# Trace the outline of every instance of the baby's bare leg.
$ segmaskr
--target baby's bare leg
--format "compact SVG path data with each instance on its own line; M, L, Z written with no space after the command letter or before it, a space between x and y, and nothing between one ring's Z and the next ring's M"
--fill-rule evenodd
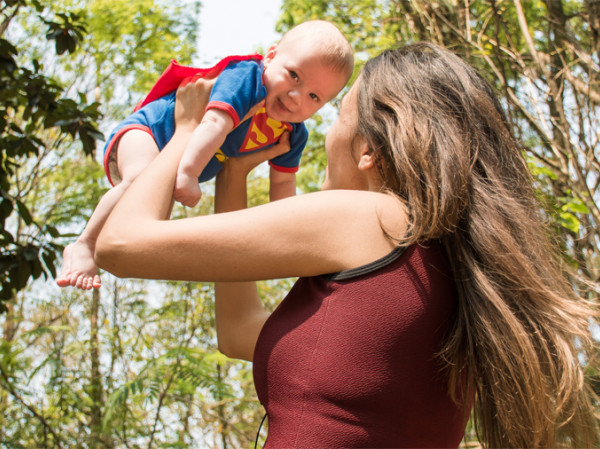
M56 281L60 287L72 286L85 290L101 287L101 282L96 265L93 258L96 240L110 213L127 188L137 176L156 156L159 151L155 141L148 133L138 130L130 130L123 135L117 145L117 164L122 181L103 196L93 213L84 230L75 242L67 246L63 253L63 264L59 276Z

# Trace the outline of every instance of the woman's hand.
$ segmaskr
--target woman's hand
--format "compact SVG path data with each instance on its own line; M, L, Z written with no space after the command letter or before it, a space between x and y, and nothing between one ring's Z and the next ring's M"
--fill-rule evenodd
M177 90L176 96L175 113L175 123L176 129L186 128L195 129L201 121L206 109L215 79L209 80L203 78L199 79L190 79L183 82Z
M246 175L253 169L263 162L274 158L289 151L290 149L290 144L289 140L290 136L288 130L281 135L281 136L278 142L271 147L266 149L248 153L238 157L228 159L224 164L223 170L238 172L243 173Z
M230 158L223 163L223 168L217 176L216 182L215 203L215 212L218 213L231 211L246 208L247 197L246 182L247 175L257 166L263 162L285 153L290 150L289 135L289 131L282 134L278 143L267 149L249 153L239 157L234 158Z
M199 125L203 117L210 98L211 91L216 79L209 79L192 77L183 81L177 90L176 96L175 117L175 122L176 128L187 127L194 129ZM254 115L258 110L264 106L264 100L252 107L240 122L241 123Z

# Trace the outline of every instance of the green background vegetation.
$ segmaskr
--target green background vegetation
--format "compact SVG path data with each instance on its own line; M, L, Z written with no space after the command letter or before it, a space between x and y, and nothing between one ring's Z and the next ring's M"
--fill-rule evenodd
M135 0L0 0L0 326L0 448L170 448L183 447L238 448L252 447L263 412L254 392L250 365L227 359L216 350L211 284L118 280L104 273L104 285L100 293L58 289L53 282L63 245L77 235L108 185L95 155L102 148L102 132L129 113L174 55L183 64L193 60L201 1ZM572 283L582 296L596 301L599 289L600 81L600 2L591 0L428 0L284 0L277 28L281 32L304 20L318 18L334 21L349 38L357 53L357 72L364 61L382 49L417 40L437 41L472 62L496 89L519 136L547 216L568 263L577 270ZM323 145L327 121L318 116L309 121L311 136L299 178L301 191L317 190L322 180L326 163ZM272 308L290 287L292 279L261 283L261 295ZM251 181L250 200L254 205L266 201L268 182L258 172ZM174 216L210 213L213 203L209 195L193 210L176 209ZM465 439L465 446L478 446L470 426Z

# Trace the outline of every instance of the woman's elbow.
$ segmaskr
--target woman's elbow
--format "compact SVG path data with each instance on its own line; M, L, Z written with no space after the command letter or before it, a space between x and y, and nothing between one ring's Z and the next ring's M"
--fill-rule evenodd
M233 349L231 345L228 345L226 341L218 336L217 339L217 346L219 351L223 354L230 358L235 358L234 352L231 350Z
M122 236L117 233L111 232L106 232L106 229L103 229L96 242L94 257L97 266L102 269L109 272L118 277L125 277L124 269L126 268L125 257L127 253L126 241Z
M217 335L217 342L218 350L229 358L234 359L239 359L248 361L252 361L252 356L245 351L240 346L234 339L230 338L226 338L222 336Z

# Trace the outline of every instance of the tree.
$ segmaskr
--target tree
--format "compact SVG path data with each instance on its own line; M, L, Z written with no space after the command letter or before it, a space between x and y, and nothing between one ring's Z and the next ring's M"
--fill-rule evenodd
M159 284L134 281L118 281L108 275L99 298L83 291L57 290L53 283L31 283L14 295L8 304L10 311L0 318L4 326L0 348L0 368L7 376L0 379L0 442L8 447L38 448L43 447L188 447L202 444L217 447L224 442L230 447L247 447L254 440L256 427L262 415L254 394L249 365L228 360L216 351L212 317L213 292L208 284L176 283ZM85 2L53 1L52 10L64 15L79 10L88 35L76 52L49 59L46 42L29 39L24 49L44 61L44 69L63 84L68 94L79 92L100 103L106 123L126 115L172 56L184 64L191 59L197 24L190 18L195 17L179 3L137 1L138 5L101 0ZM76 142L48 138L46 151L23 161L11 179L12 186L25 192L20 196L34 218L64 232L77 231L106 188L101 166L93 158L85 156ZM22 33L13 33L13 43L21 37L35 35L35 21L25 14L14 19ZM200 209L176 209L174 216L208 213L212 203L208 191ZM122 18L137 7L144 11L139 17L114 25L110 14ZM275 293L276 285L269 285L265 294ZM260 202L266 198L266 190L259 190ZM137 36L148 37L138 44ZM136 71L150 74L137 77ZM100 122L100 129L111 124ZM186 17L172 17L178 12Z
M34 218L23 200L25 192L12 182L16 171L27 159L38 156L48 150L47 139L51 133L56 140L76 139L80 142L85 153L91 154L95 139L102 136L95 127L100 116L97 103L88 104L82 96L77 101L64 96L64 88L53 79L41 73L42 64L38 58L27 59L22 49L12 45L6 36L18 15L28 15L47 28L46 38L53 43L57 55L76 51L85 30L78 14L52 14L38 1L17 0L0 2L2 21L0 25L0 257L0 312L7 310L3 303L23 289L30 278L37 278L43 273L46 278L55 273L56 254L59 247L51 240L58 235L56 229ZM32 232L27 235L22 234L23 225L31 228Z
M54 156L56 151L69 151L67 157L71 159L83 154L94 157L96 141L104 138L97 128L101 106L106 118L114 120L122 118L174 56L185 63L190 61L196 34L199 0L188 0L177 5L151 0L124 2L110 0L68 1L19 0L1 2L2 23L0 27L0 127L2 131L0 139L0 277L3 286L0 295L0 311L5 310L4 302L10 299L33 278L54 276L57 257L62 250L57 229L54 225L69 222L69 215L40 217L33 213L26 197L35 190L40 173L49 171L61 159ZM46 39L37 39L40 27L47 27ZM81 209L70 215L83 218ZM115 85L124 91L115 91Z

